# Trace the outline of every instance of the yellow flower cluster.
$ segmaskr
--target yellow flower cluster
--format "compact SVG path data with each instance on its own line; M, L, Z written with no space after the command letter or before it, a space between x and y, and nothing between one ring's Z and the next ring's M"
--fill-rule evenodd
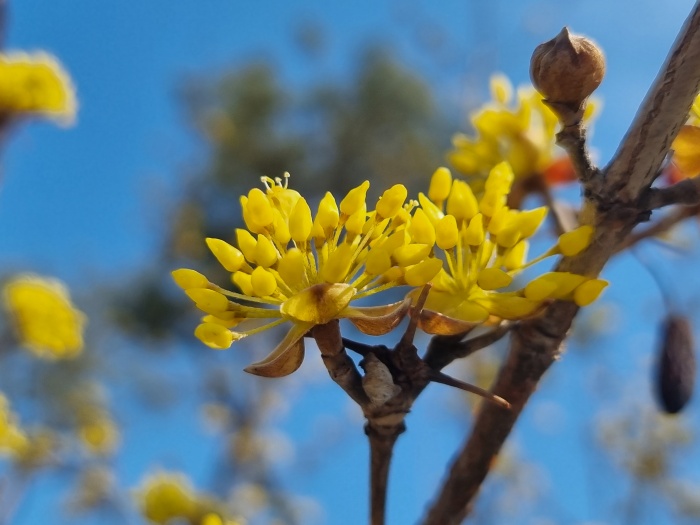
M80 353L83 347L83 334L85 323L85 315L72 305L68 291L63 284L56 280L28 275L23 275L9 280L4 287L4 300L6 309L9 313L20 343L39 357L57 359L74 357Z
M684 178L694 177L700 174L700 95L698 95L693 104L686 123L680 130L672 145L673 154L671 170L667 174L670 183L676 182Z
M245 369L252 373L269 376L286 375L299 368L304 356L303 337L312 327L345 317L370 336L387 333L401 321L417 291L427 283L433 284L419 325L427 332L440 334L455 333L490 319L518 319L532 315L552 300L571 300L582 306L594 301L606 284L603 280L554 271L538 277L519 290L507 291L516 273L547 257L560 254L571 257L588 247L594 229L587 225L560 236L557 245L535 260L526 263L528 240L537 230L546 216L546 207L524 212L507 208L506 202L514 177L508 164L500 163L491 170L479 201L465 181L454 180L446 167L435 171L427 195L419 195L419 201L406 201L407 191L401 184L384 191L372 211L366 205L367 181L352 190L338 203L330 193L325 193L314 216L306 200L283 181L264 178L265 190L254 189L240 199L247 229L236 230L238 248L220 239L207 239L207 244L240 292L234 292L221 288L193 269L180 269L173 272L174 280L206 315L194 334L211 348L228 348L234 341L288 321L293 326L269 357ZM398 286L416 288L404 301L381 306L355 307L352 301Z
M453 149L448 155L448 159L459 172L469 176L485 178L493 167L504 161L509 163L517 180L522 180L541 175L550 185L575 180L575 175L567 156L558 153L555 143L555 135L558 121L556 116L542 101L542 96L531 87L518 89L516 106L512 106L513 89L506 76L496 75L491 80L492 102L485 105L471 115L471 121L476 133L475 138L460 133L453 137ZM590 119L595 109L594 104L589 101L583 118Z
M267 359L248 368L250 372L264 375L290 373L300 365L303 357L303 336L313 327L340 318L348 318L363 332L375 335L387 333L397 325L409 307L408 301L377 307L353 307L351 302L398 285L422 286L435 276L442 266L442 261L427 258L431 248L411 241L408 231L412 203L406 204L407 189L399 184L385 191L371 212L366 205L367 180L352 190L338 203L331 193L326 193L313 216L307 201L280 179L263 178L265 191L255 188L240 200L247 229L236 230L237 248L220 239L207 239L208 246L224 268L232 273L232 280L242 293L227 291L209 282L207 278L193 270L183 269L172 272L175 280L200 309L208 314L194 332L196 336L212 348L228 348L233 341L288 321L294 324L285 338ZM262 326L242 331L244 321L269 321ZM280 359L289 364L279 371Z
M137 491L141 512L146 519L153 523L165 525L174 521L188 523L195 525L242 525L239 521L226 519L222 514L221 504L206 494L196 493L189 480L184 474L169 472L158 472L145 480L142 487Z
M515 275L545 258L557 255L574 256L587 247L594 231L590 226L583 226L560 237L557 244L541 256L528 262L529 238L535 234L547 214L547 207L523 211L508 208L505 202L515 176L507 163L500 163L491 170L485 182L483 195L479 200L464 181L452 179L449 169L440 168L433 175L427 196L419 193L420 208L414 213L409 230L413 238L429 247L433 257L440 257L447 262L433 280L420 324L424 331L437 334L458 333L475 324L486 322L492 317L498 319L519 319L531 316L552 300L572 300L582 307L596 299L607 283L601 280L563 272L550 272L533 279L521 290L507 291Z
M17 419L14 413L10 409L8 401L4 395L0 393L0 455L18 456L24 451L28 444L29 440L24 432L17 423Z
M77 106L75 92L70 78L56 59L48 54L40 52L31 55L23 53L10 53L0 54L0 115L11 117L22 115L39 115L54 119L60 123L69 124L74 120Z

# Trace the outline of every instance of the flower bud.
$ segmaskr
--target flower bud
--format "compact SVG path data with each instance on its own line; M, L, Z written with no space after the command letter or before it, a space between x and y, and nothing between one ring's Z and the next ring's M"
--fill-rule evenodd
M605 72L605 63L603 54L600 50L592 41L585 37L572 35L565 26L555 38L538 46L533 53L531 60L530 75L534 86L544 97L548 104L556 106L562 105L573 111L580 109L585 101L601 83Z
M670 414L679 413L687 403L692 395L695 381L696 365L691 325L687 318L679 315L669 315L662 328L661 339L661 345L657 371L657 392L661 409Z

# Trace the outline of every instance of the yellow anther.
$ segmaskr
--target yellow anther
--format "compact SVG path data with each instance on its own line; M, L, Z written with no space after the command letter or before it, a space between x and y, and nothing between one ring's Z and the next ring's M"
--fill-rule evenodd
M432 175L429 187L428 194L429 199L438 205L441 205L449 196L452 185L452 177L449 169L440 166Z
M225 349L229 348L234 340L233 333L227 328L217 323L206 322L197 326L194 333L197 338L209 347L216 349Z
M262 267L268 268L274 265L278 259L278 251L270 240L265 236L259 233L255 251L255 262Z
M425 212L420 207L415 211L408 230L411 237L414 242L422 244L431 245L435 244L436 233L435 232L435 228Z
M298 244L304 243L309 240L312 228L312 217L310 208L305 199L299 198L291 213L289 220L289 229L292 240Z
M245 259L241 251L224 241L216 238L207 238L206 241L208 247L219 262L227 271L232 272L238 271L244 263Z
M171 272L172 277L177 285L184 290L195 288L206 288L210 285L208 279L202 274L194 270L182 268Z
M393 218L399 211L402 207L407 196L407 190L403 184L396 184L384 192L376 205L376 212L379 219Z
M436 243L439 248L445 250L451 249L457 245L459 232L455 218L451 215L447 215L440 220L436 225L435 229L436 237Z
M251 284L255 295L259 297L265 297L273 294L277 287L277 283L273 274L264 268L259 266L254 269L251 275Z
M366 194L370 185L369 181L364 181L362 184L350 190L344 199L340 202L340 210L343 215L348 216L352 215L362 208L366 206Z

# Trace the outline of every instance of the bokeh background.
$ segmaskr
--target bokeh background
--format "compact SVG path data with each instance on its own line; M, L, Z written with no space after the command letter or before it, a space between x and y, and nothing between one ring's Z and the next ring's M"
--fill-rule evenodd
M360 413L326 375L312 350L299 373L277 381L246 377L240 370L269 349L272 339L242 343L223 353L207 349L191 335L197 317L170 280L169 271L183 265L211 267L202 236L227 236L241 223L237 196L258 185L260 176L292 172L292 184L313 201L325 190L344 191L369 178L376 196L388 183L403 182L416 192L444 160L454 132L470 132L469 112L489 98L489 76L504 72L516 86L528 83L529 58L534 47L566 26L595 39L606 52L609 71L597 94L603 104L590 142L601 165L611 158L693 3L689 1L581 2L480 0L356 2L206 0L93 2L24 0L9 3L5 49L46 50L60 59L75 81L80 107L76 125L66 130L37 121L18 128L3 144L0 198L0 269L5 277L22 271L54 276L69 285L76 304L90 316L85 354L72 362L39 363L14 348L0 351L0 386L25 424L43 423L63 430L76 404L98 400L119 428L119 445L108 454L70 453L20 479L10 465L0 463L0 499L12 512L0 513L0 523L145 523L134 500L148 475L161 470L184 472L197 489L216 495L250 523L355 524L366 521L368 467ZM475 524L621 523L632 524L697 523L700 518L700 458L697 443L699 404L693 401L680 417L659 416L652 395L652 370L661 321L668 311L661 294L671 297L671 307L698 322L697 227L688 223L674 233L672 250L652 240L613 260L603 275L612 282L603 299L581 314L562 362L552 369L510 440L501 464L485 485L474 515ZM474 400L435 385L418 401L396 450L389 499L389 523L415 523L433 496L450 458L469 429ZM496 346L453 368L453 374L486 385L504 349ZM87 471L103 474L104 494L86 504ZM573 186L557 189L557 197L575 202L579 191ZM644 265L652 267L662 291Z

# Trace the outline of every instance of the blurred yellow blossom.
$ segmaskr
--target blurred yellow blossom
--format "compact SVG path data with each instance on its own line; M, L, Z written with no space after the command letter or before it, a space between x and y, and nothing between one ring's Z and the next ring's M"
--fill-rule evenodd
M429 333L444 334L457 333L490 319L517 319L531 316L553 299L571 300L582 306L595 300L607 283L599 279L562 272L550 272L533 279L521 290L505 291L511 284L515 275L543 259L556 255L574 256L588 247L594 230L589 226L583 226L560 237L556 245L539 257L527 262L528 239L536 233L547 213L546 207L525 211L510 209L505 203L515 177L509 165L503 162L491 169L484 185L483 194L479 200L467 183L461 180L453 180L448 170L441 168L433 175L428 194L419 194L420 209L415 212L409 230L413 236L420 236L436 255L442 253L446 264L433 280L420 322L422 329ZM417 290L411 293L415 298Z
M4 300L6 309L9 313L20 343L39 357L57 359L74 357L80 353L83 347L83 334L85 323L85 315L72 305L68 291L64 285L57 280L30 275L23 275L11 279L4 285Z
M494 166L504 161L510 163L516 182L520 183L533 178L542 178L548 185L573 181L576 177L568 157L556 147L555 138L558 121L556 116L542 101L542 96L531 87L520 87L517 92L517 102L511 106L513 89L507 77L495 74L491 80L492 102L485 104L471 115L471 121L477 136L458 134L453 137L453 150L448 153L449 160L459 173L483 180ZM595 111L595 104L589 101L584 117L589 120Z
M24 431L20 428L15 415L10 409L8 401L4 395L0 393L0 455L18 456L28 445L28 439Z
M19 52L0 54L0 113L5 119L23 115L38 115L51 118L63 124L71 124L75 117L77 107L74 88L70 78L58 61L50 55L42 52L30 54Z
M109 418L107 414L101 414L93 419L89 419L80 424L78 431L78 435L82 444L88 452L98 455L107 455L115 451L119 443L120 434L117 425Z
M194 334L212 348L228 348L232 342L285 322L292 322L292 328L267 358L245 369L257 375L279 376L291 373L300 366L304 355L303 337L311 328L341 318L348 318L363 332L374 335L387 333L397 325L408 309L408 301L372 307L353 307L352 302L398 285L422 286L435 276L442 266L441 261L428 257L431 246L409 234L410 212L416 203L406 203L407 191L400 183L385 191L378 201L374 210L368 211L366 203L367 181L354 188L338 204L331 193L325 193L314 217L307 201L284 181L263 177L264 191L256 188L240 199L247 229L236 230L237 248L220 239L207 239L207 244L222 266L231 273L232 281L241 292L231 292L209 282L206 277L188 268L173 271L174 280L206 315Z
M183 474L168 472L159 472L148 477L138 491L138 497L142 514L152 522L163 525L175 518L193 519L196 509L196 500L193 488L188 478Z
M669 182L673 183L688 177L694 177L700 174L700 95L698 95L694 101L686 123L680 130L672 145L673 155L671 164L666 170L665 174Z

